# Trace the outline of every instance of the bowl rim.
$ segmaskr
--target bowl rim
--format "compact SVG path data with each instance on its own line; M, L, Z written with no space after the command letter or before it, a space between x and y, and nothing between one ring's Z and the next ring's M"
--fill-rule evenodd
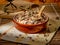
M17 16L16 14L13 18L13 22L21 26L35 26L42 25L48 22L49 18L49 17L45 15L47 17L45 21L43 23L37 24L23 24L16 21L16 16Z

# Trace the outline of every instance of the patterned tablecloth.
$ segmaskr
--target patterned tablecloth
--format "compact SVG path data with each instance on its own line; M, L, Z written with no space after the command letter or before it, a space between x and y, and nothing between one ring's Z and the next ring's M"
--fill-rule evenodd
M47 24L47 29L43 31L41 32L43 33L33 34L27 34L19 31L15 28L13 23L11 19L1 18L0 21L0 37L1 39L14 42L27 44L34 45L45 45L51 41L49 40L51 40L58 29L58 28L60 25L60 17L59 13L60 11L58 11L58 9L56 5L54 4L49 4L51 5L46 5L46 7L44 11L42 12L45 14L49 17L48 26Z

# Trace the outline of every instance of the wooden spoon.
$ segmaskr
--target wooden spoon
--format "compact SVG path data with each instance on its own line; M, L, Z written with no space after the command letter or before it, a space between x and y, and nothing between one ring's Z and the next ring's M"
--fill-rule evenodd
M41 15L41 14L43 11L45 7L45 5L43 5L39 11L39 13L37 15L40 17L38 18L33 18L34 20L38 20L42 18Z
M45 5L43 5L39 11L38 15L40 18L42 11L43 13L43 11L45 7Z

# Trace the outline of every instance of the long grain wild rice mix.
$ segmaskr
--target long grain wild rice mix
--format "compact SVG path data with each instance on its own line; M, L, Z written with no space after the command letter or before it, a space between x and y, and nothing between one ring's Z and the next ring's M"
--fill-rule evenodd
M26 11L28 10L24 11L21 11L20 15L19 13L17 17L17 22L21 23L22 24L30 24L28 25L33 24L39 24L45 21L46 19L46 17L43 13L40 17L39 14L38 16L39 10L37 7L35 10L35 8L31 10Z

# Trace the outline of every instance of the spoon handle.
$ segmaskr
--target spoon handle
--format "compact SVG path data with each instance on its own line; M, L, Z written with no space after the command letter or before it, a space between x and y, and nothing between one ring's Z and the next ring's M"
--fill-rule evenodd
M41 16L41 14L45 7L45 5L43 5L40 10L38 15Z

